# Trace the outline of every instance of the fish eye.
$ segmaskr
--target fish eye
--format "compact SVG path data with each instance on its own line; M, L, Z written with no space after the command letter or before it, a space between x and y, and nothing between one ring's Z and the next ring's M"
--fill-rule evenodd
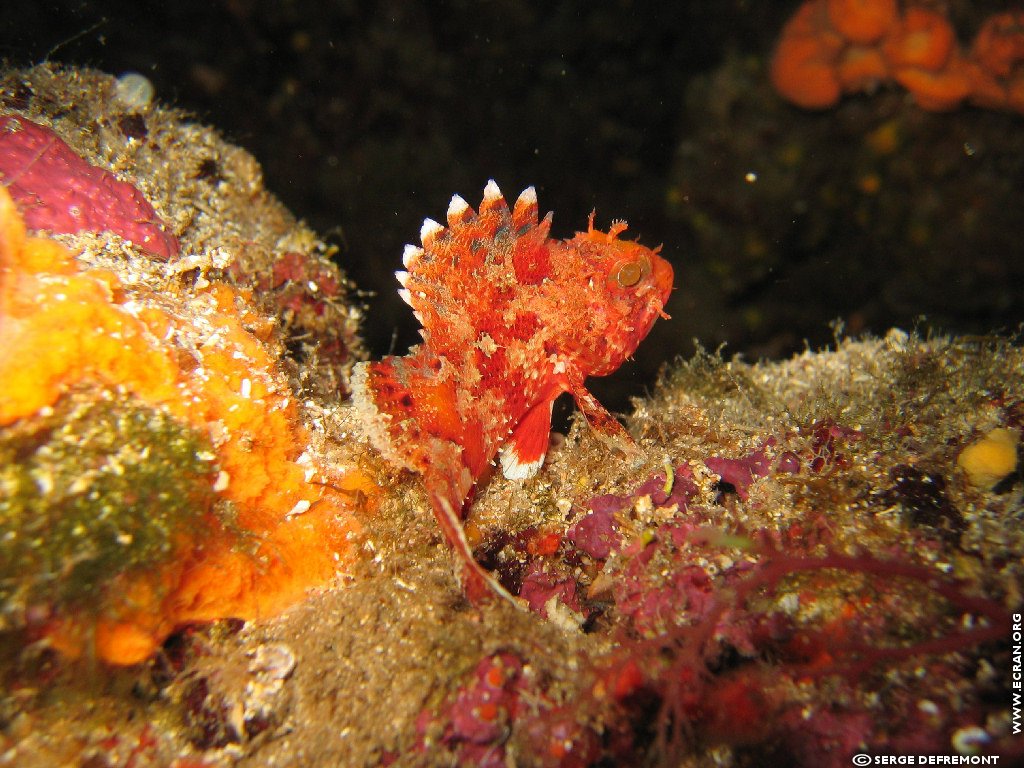
M651 270L650 264L647 259L639 258L624 262L616 267L613 271L613 278L620 287L627 288L635 286L649 274Z

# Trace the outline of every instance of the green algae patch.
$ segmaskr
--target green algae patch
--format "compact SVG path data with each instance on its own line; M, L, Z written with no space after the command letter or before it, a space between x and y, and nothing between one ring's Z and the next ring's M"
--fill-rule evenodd
M184 530L193 536L207 526L207 512L214 502L211 446L195 432L159 410L126 400L96 399L89 393L76 393L66 397L52 410L0 432L0 624L33 605L88 607L108 580L130 570L155 567L173 555L176 540Z

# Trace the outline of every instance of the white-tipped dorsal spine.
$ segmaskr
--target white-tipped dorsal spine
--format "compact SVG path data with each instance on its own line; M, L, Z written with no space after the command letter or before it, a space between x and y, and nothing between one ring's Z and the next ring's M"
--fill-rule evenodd
M424 254L423 248L410 244L406 244L404 247L403 256L403 264L406 269L412 269L414 265Z
M444 227L433 219L425 218L421 228L420 235L421 241L424 247L428 247L444 230Z
M531 186L525 189L519 196L514 205L512 216L513 223L517 227L521 227L537 224L537 219L538 203L535 188Z
M530 206L536 206L538 203L535 187L529 186L520 194L516 202L516 208L521 205L525 207Z
M503 199L501 191L495 181L492 179L487 182L483 192L483 204L492 204Z
M472 213L469 205L460 195L454 194L451 200L447 212L447 218L449 226L453 226L465 220Z
M398 281L403 288L407 288L410 275L408 271L400 270L395 272L395 276Z

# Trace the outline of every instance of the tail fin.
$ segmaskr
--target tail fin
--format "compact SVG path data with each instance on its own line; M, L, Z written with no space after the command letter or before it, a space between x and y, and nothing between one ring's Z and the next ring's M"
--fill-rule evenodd
M351 381L357 412L376 448L392 463L419 473L423 478L434 515L446 539L464 565L464 581L467 594L475 604L491 593L517 605L517 601L475 560L463 530L459 512L476 478L467 464L475 467L483 463L478 439L467 438L465 425L457 410L454 380L451 376L439 376L441 361L430 357L421 348L416 354L406 357L388 357L376 362L357 364Z

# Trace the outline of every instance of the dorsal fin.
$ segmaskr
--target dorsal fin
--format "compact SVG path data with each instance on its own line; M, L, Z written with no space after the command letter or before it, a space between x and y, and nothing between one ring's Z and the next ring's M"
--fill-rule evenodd
M406 245L403 254L404 269L395 274L401 285L400 295L414 310L423 327L423 338L442 336L435 329L444 327L444 338L467 341L473 335L482 291L495 291L502 281L490 279L492 274L502 272L510 262L522 284L533 284L544 277L549 267L545 247L550 227L550 214L542 221L538 221L537 197L533 186L523 190L511 211L497 184L492 180L485 186L479 210L475 210L459 195L453 195L446 213L447 226L429 218L424 220L420 232L421 245Z
M536 226L538 222L538 202L535 189L531 186L523 191L515 203L512 213L512 223L514 228L517 233L530 226Z

